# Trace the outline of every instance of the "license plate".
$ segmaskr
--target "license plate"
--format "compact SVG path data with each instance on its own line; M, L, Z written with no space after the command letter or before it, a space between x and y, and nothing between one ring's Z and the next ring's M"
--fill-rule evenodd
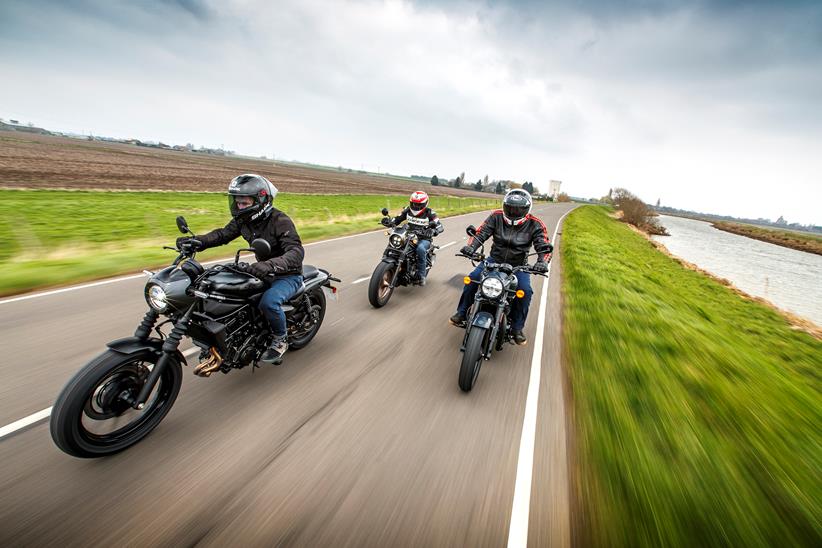
M337 288L335 287L322 286L322 288L327 298L329 298L334 301L338 301L338 299Z

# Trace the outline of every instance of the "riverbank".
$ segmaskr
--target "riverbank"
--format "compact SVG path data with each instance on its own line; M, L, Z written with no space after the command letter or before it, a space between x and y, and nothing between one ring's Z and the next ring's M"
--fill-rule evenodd
M758 227L739 223L723 222L713 222L712 226L720 230L785 247L801 251L822 255L822 236L800 233L795 231L791 231Z
M578 462L576 486L579 545L640 546L745 545L812 545L819 536L821 482L816 472L822 464L818 448L822 442L817 427L822 418L818 364L822 351L822 342L794 328L767 306L741 298L728 288L659 252L644 238L608 216L603 208L585 207L570 214L563 228L565 356L573 396Z
M184 215L195 233L201 234L226 224L230 218L226 196L222 193L170 192L113 192L37 190L0 190L0 296L102 278L168 264L174 253L162 249L162 245L172 245L179 235L175 222L176 215ZM377 229L381 208L388 207L394 215L409 202L407 195L317 195L280 193L275 205L293 217L304 243ZM431 205L442 217L489 209L499 202L495 199L446 196L432 196ZM230 256L245 243L240 239L234 244L198 253L198 259L209 260Z

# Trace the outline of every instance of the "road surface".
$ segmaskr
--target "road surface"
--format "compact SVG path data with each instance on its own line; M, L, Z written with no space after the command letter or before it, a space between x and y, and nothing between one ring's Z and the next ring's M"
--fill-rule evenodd
M527 536L529 546L566 546L570 544L568 469L562 375L560 364L560 270L556 252L545 305L544 331L537 333L544 279L536 278L525 347L509 346L484 365L475 389L466 395L457 386L462 331L447 324L471 263L453 255L464 243L467 224L479 225L486 214L478 213L443 220L447 231L435 241L443 247L425 288L399 288L384 309L372 310L366 297L367 279L380 257L386 240L382 231L307 246L306 262L326 268L342 280L339 302L330 301L322 330L305 350L287 354L285 364L199 379L186 368L183 388L172 411L152 434L133 448L106 459L82 460L63 455L52 443L44 420L0 438L0 546L227 545L260 546L497 546L517 544ZM0 428L50 407L65 382L82 364L101 351L108 340L131 335L146 308L142 293L144 279L131 279L22 300L0 301ZM552 235L569 203L535 207ZM523 427L529 383L536 382L535 374L541 374L532 390L535 440ZM514 491L519 477L519 502L514 505ZM534 460L519 450L531 446ZM533 354L541 336L542 349Z

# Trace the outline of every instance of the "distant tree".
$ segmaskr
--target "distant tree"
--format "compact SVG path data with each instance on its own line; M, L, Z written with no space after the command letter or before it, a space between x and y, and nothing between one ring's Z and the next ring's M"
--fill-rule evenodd
M482 181L480 178L474 185L474 189L478 191L482 191Z
M657 202L656 203L656 207L659 208L661 203L661 199L658 198Z
M440 183L438 178L435 174L431 179L431 185L434 186L440 186Z
M487 174L486 174L483 179L483 186L486 186L486 188L489 184L489 179Z
M783 216L779 216L779 217L775 222L776 225L781 225L783 226L788 224L786 220L785 220Z
M571 200L568 194L563 192L557 196L557 201L560 202L570 202Z
M460 188L462 182L462 178L461 177L457 177L457 178L453 180L453 182L452 186L455 188Z
M495 190L496 195L497 194L502 194L504 190L504 189L501 182L497 182Z

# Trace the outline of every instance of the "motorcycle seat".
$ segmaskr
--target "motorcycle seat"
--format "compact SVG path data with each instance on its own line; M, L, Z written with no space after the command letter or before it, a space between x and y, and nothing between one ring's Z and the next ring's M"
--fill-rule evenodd
M302 268L302 276L306 281L317 277L320 273L319 269L314 266L305 264Z

